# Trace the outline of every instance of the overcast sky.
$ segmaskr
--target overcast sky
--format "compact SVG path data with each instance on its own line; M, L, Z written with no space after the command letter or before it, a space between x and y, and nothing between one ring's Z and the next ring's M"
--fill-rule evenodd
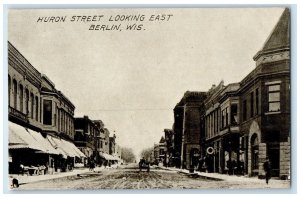
M133 148L136 154L140 153L141 149L149 147L160 140L164 128L171 128L173 123L173 108L187 90L194 91L206 91L214 84L218 84L222 79L226 84L240 81L256 66L253 57L262 46L284 10L280 8L230 9L219 9L148 9L56 10L10 10L8 36L9 40L37 70L46 75L53 81L57 89L62 91L72 102L76 106L75 113L76 117L87 115L92 119L101 119L112 134L115 131L119 145ZM109 21L110 16L113 20L118 15L145 15L144 21ZM91 25L109 25L120 25L120 30L115 31L89 30ZM65 17L65 22L37 22L39 17L53 17ZM99 21L82 21L82 17L77 21L71 21L73 16L90 16L90 20L95 15L103 15ZM143 25L140 31L126 31L126 25L134 23ZM149 21L152 15L154 20L158 14L167 14L164 21Z

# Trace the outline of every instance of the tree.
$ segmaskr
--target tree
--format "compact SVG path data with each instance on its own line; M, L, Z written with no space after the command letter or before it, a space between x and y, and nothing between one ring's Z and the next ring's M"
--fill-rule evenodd
M136 158L136 156L134 154L132 149L130 148L122 147L121 150L121 154L122 158L125 162L130 163L135 162Z
M149 162L152 162L153 161L152 157L153 149L152 147L148 148L142 150L140 156Z

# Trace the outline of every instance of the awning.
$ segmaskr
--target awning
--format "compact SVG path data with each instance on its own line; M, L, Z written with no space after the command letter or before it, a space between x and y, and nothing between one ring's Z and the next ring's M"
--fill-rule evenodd
M33 137L27 129L21 126L11 122L8 123L9 131L9 149L18 149L27 148L41 151L46 152L46 149L42 146L43 145L39 142L34 138Z
M86 157L85 154L84 154L72 143L68 141L64 140L62 140L68 147L68 148L70 151L71 152L75 155L73 156L80 157Z
M56 137L51 136L47 137L49 141L57 150L61 155L66 158L67 156L72 157L86 157L74 144L70 142L63 139L61 139L57 137Z
M61 140L55 137L51 136L47 136L47 138L51 145L57 150L59 154L63 156L63 158L67 158L68 157L68 153L63 149L62 150L62 145Z
M30 133L36 140L37 141L41 144L42 144L46 151L46 153L53 154L54 154L58 155L59 153L51 144L48 140L48 139L43 137L41 133L30 130L28 130Z
M117 160L114 156L104 153L99 152L100 157L101 157L107 160Z

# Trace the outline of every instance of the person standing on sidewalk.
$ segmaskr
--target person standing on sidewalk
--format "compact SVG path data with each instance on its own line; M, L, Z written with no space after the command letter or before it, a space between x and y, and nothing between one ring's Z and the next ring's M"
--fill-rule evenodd
M266 183L268 184L271 177L271 164L269 160L269 157L267 157L265 162L264 162L263 166L265 173Z

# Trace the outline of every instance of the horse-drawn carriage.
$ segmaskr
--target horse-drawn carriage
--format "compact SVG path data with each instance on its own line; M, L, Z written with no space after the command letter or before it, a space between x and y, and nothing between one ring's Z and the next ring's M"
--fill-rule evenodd
M145 161L147 160L141 159L139 163L139 170L142 171L142 169L146 169L148 173L150 170L150 164L147 162Z

